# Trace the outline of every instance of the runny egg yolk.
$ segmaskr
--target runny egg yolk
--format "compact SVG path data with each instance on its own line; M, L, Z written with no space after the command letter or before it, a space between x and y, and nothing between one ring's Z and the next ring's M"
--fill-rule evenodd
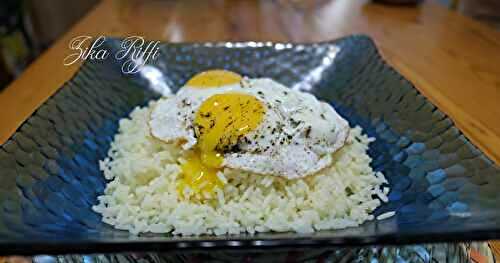
M217 176L218 169L207 165L201 158L201 153L197 150L187 153L185 158L185 162L181 166L182 174L182 178L179 182L177 186L181 196L186 197L184 191L187 186L194 194L201 194L203 198L208 198L212 197L213 192L216 187L222 188L223 184L222 182Z
M217 94L210 97L202 103L196 114L194 121L195 133L198 139L196 150L189 155L182 167L182 171L184 175L180 182L178 190L183 194L185 186L189 186L194 193L199 193L204 197L211 197L216 187L222 187L223 183L217 176L217 172L221 170L223 162L223 152L234 150L234 148L242 137L257 128L262 121L265 113L265 109L262 103L255 96L235 92L231 93Z
M255 129L262 121L265 111L263 104L254 96L240 93L226 93L222 94L217 94L210 97L202 103L196 114L194 122L196 135L199 141L197 147L201 150L202 156L206 155L210 162L217 156L215 152L225 152L230 150L237 144L238 140L249 132ZM216 162L213 167L218 167L220 163Z
M212 88L239 83L242 79L242 76L236 73L229 71L217 69L215 70L211 70L202 72L197 74L189 80L186 84L186 86L194 87L203 89L204 88Z

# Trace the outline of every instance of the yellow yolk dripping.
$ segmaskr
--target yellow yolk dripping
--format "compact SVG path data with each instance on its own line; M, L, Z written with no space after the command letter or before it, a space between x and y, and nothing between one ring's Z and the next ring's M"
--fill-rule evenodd
M238 74L230 71L222 70L208 70L210 71L205 71L197 74L189 80L186 84L186 86L190 86L198 88L211 88L218 87L226 85L236 84L240 82L243 78Z
M187 154L186 158L186 162L181 165L181 168L183 175L182 179L178 182L177 189L184 198L184 190L187 185L194 194L198 193L202 195L202 197L212 197L212 194L216 187L222 188L223 184L218 178L217 175L218 169L205 164L200 157L199 151L194 151Z
M183 178L180 180L178 191L183 194L186 186L196 193L200 193L204 197L212 197L215 187L222 187L223 184L217 176L217 172L221 170L223 159L222 152L230 151L243 136L257 128L262 121L265 113L265 109L262 103L255 97L251 95L239 93L226 93L213 95L203 102L196 114L194 122L195 132L198 139L197 150L190 153L182 167Z

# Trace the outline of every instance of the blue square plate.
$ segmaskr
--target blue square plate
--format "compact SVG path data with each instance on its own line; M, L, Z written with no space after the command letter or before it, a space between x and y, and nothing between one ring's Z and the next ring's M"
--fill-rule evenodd
M122 74L122 63L113 57L120 48L121 40L108 38L104 47L111 53L105 61L87 61L75 76L32 115L0 149L0 253L56 253L137 250L163 250L184 248L233 247L251 248L320 245L358 245L380 243L404 243L498 238L500 233L500 170L457 129L449 118L427 100L406 80L383 61L371 39L365 36L352 36L333 41L309 44L271 43L219 43L161 44L159 57L143 67L139 74ZM373 168L383 172L391 184L390 201L375 211L375 215L395 210L397 215L389 220L368 222L359 227L333 231L321 231L313 234L275 233L248 235L185 237L155 234L132 236L101 222L101 217L90 209L104 189L106 182L98 167L98 161L105 157L118 126L118 120L128 115L133 108L159 96L158 90L169 88L176 89L195 73L211 68L223 68L253 77L270 77L291 87L305 90L330 103L353 125L361 125L369 135L377 139L370 147Z

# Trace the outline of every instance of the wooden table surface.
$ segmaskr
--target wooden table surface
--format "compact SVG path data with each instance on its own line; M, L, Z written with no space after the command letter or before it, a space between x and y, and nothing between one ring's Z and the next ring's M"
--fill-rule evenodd
M389 63L413 83L429 99L452 118L460 129L493 160L500 164L500 33L479 23L454 12L429 0L417 7L397 7L374 4L366 0L277 0L273 1L261 0L165 1L103 0L66 34L33 63L24 73L0 94L0 143L4 142L31 113L73 75L79 65L63 66L63 60L70 52L68 45L71 38L81 35L100 36L122 36L139 35L147 38L174 42L191 41L256 40L307 42L327 40L351 34L363 33L372 37Z

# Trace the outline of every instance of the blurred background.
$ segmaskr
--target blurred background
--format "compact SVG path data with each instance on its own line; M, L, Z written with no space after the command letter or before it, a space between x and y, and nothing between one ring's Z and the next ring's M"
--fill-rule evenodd
M79 21L100 0L0 0L0 90L7 86L11 81L21 74L30 63L63 34L70 29L72 25ZM422 1L434 1L448 8L486 24L500 31L500 0L377 0L383 4L397 4L416 5ZM282 1L298 2L310 0L275 0ZM172 1L170 0L142 0L146 1ZM119 0L126 3L133 0Z

